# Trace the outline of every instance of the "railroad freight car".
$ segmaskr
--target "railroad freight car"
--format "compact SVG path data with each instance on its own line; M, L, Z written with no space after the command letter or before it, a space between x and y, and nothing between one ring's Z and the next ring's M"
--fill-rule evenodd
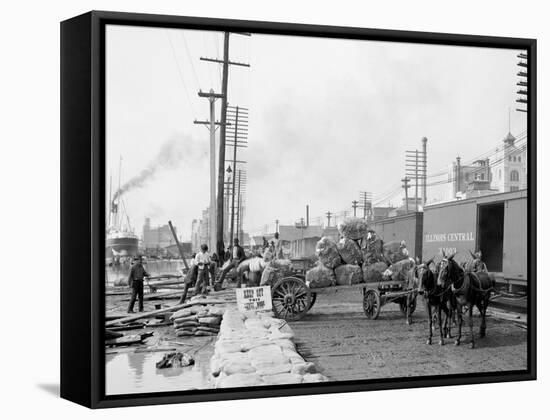
M526 286L527 280L527 190L511 191L427 206L424 209L423 236L422 254L426 258L442 256L442 251L449 253L456 253L455 259L460 262L471 259L470 251L481 250L485 262L489 271L494 273L498 282L513 285Z
M384 219L373 222L373 227L379 236L386 242L404 240L411 256L414 257L422 258L422 243L423 221L423 213L419 212L414 212Z

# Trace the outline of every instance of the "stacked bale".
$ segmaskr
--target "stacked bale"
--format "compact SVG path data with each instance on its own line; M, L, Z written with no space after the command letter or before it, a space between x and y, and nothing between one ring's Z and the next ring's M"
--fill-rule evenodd
M307 271L305 279L310 288L319 288L332 286L336 284L336 279L335 275L334 270L326 266L319 262L315 267Z
M347 264L361 265L363 261L363 255L360 247L355 240L349 238L343 237L337 245L337 248L342 260Z
M173 320L177 337L192 336L208 336L217 335L219 331L221 321L223 316L224 310L220 308L209 306L196 305L189 308L183 309L173 314L170 319Z
M279 280L285 277L292 275L292 264L290 260L280 259L274 259L267 264L262 273L260 282L260 286L268 285L272 286Z
M383 254L386 259L393 264L397 262L408 258L408 252L403 242L399 241L393 241L383 244Z
M294 335L288 324L283 320L275 318L266 313L241 313L230 308L226 313L222 322L220 334L215 345L215 351L210 363L211 380L215 388L229 388L249 386L275 385L320 382L324 382L329 379L317 372L315 364L304 360L297 351L295 345L292 340Z
M342 260L340 255L338 251L338 246L331 238L327 237L322 237L318 242L316 246L316 254L319 258L319 263L328 268L333 269L342 264Z
M336 268L334 271L336 283L338 285L350 285L359 283L363 282L363 275L361 266L357 265L349 264L345 264Z
M409 277L408 273L415 265L415 261L411 258L406 258L408 259L401 260L391 265L388 269L388 273L393 281L407 281Z
M353 217L355 218L348 218L337 227L342 237L354 240L360 240L368 236L368 225L366 220L359 218Z
M363 265L363 278L365 283L374 282L379 282L383 280L383 273L387 270L388 266L385 262L378 262L370 264L366 261Z

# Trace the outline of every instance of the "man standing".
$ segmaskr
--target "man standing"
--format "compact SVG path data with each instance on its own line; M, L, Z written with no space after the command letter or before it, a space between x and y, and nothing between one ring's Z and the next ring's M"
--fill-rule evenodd
M196 255L195 252L192 256L187 273L185 274L183 291L180 299L179 304L185 303L188 291L189 288L196 283L198 275L198 268L196 264Z
M204 243L201 247L201 252L198 253L195 258L195 264L198 268L197 280L195 287L195 295L198 295L200 292L204 297L207 293L207 287L209 283L209 275L211 271L211 258L208 252L208 246Z
M223 267L220 277L216 281L214 285L214 290L217 291L221 290L222 288L223 281L227 273L232 269L237 267L246 257L244 250L239 244L238 238L234 238L234 243L233 248L231 254L231 261Z
M134 264L131 268L128 278L128 284L132 289L132 293L127 312L132 314L134 306L137 296L139 302L138 304L139 308L139 312L143 312L143 279L150 276L143 267L142 258L143 257L139 256L134 258Z
M366 242L364 259L368 264L372 264L383 260L382 253L383 255L383 243L376 233L373 228L369 228L367 237Z
M272 241L274 245L274 259L281 259L283 258L282 245L281 241L279 239L279 234L280 233L276 232Z

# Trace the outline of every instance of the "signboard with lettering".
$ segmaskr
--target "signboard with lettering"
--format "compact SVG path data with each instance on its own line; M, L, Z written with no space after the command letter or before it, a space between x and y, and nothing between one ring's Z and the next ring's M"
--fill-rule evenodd
M447 255L456 253L456 260L460 262L469 260L471 257L469 251L476 251L477 213L477 204L473 201L455 202L440 206L428 207L424 208L423 241L423 257L427 259L433 256L437 259L442 256L443 251Z
M263 286L257 287L240 288L236 289L237 305L240 312L256 311L271 310L272 308L271 291L270 286Z

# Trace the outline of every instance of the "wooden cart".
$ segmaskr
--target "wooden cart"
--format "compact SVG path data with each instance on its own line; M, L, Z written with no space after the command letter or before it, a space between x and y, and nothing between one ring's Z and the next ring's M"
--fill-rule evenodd
M381 307L388 303L394 302L399 304L402 314L407 315L407 301L410 306L410 315L415 311L418 289L409 289L404 282L391 280L342 286L335 286L323 288L309 288L301 274L279 279L271 288L273 310L276 317L291 321L301 320L314 304L318 295L334 293L343 290L361 290L363 297L363 310L368 319L378 319Z

